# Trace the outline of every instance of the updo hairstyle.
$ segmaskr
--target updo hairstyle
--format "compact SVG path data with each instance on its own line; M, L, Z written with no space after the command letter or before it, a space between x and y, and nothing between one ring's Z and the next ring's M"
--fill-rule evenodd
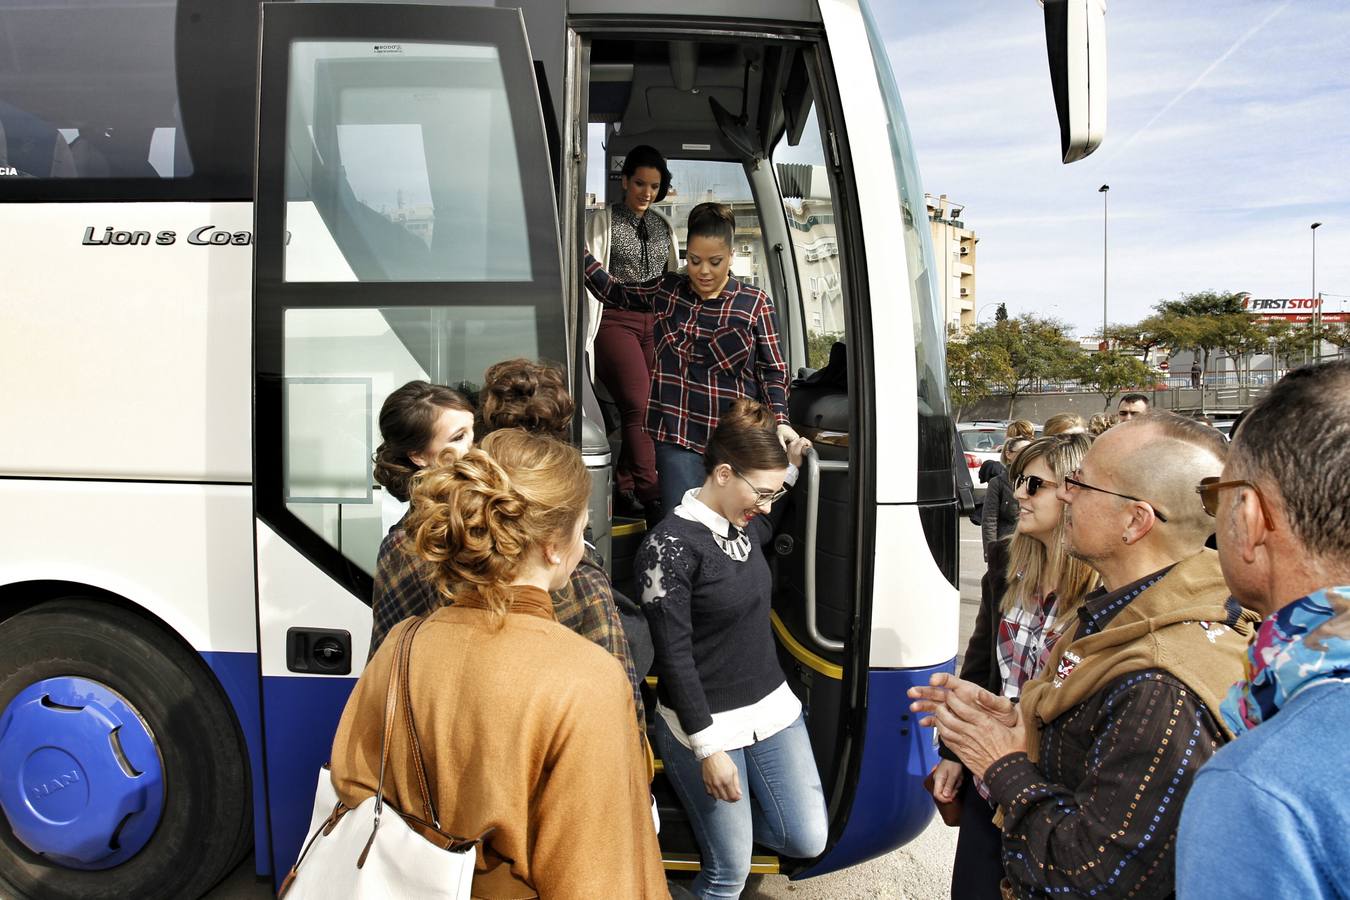
M476 593L486 601L487 608L500 620L510 609L511 595L508 588L528 558L530 549L551 541L565 541L587 510L591 481L578 449L554 438L513 428L492 432L478 448L442 466L423 470L412 480L412 508L405 526L413 538L417 554L433 565L432 577L439 594L449 603L460 593Z
M409 456L426 448L434 438L436 425L443 411L451 408L473 414L475 409L462 394L448 387L417 379L404 385L387 396L380 410L379 425L382 440L373 457L375 480L397 499L406 502L409 498L409 480L421 469Z
M565 375L560 368L548 363L518 358L495 363L484 374L484 385L480 393L480 434L486 435L500 429L521 428L533 433L545 434L561 439L567 439L576 405L567 389Z
M705 202L694 207L689 214L687 222L687 242L696 237L705 237L720 240L730 249L734 244L735 216L731 208L724 204L713 202Z
M762 404L747 398L738 398L723 412L716 427L705 448L704 459L705 470L709 475L721 464L726 463L739 472L785 469L789 463L788 457L776 434L776 421L769 409Z

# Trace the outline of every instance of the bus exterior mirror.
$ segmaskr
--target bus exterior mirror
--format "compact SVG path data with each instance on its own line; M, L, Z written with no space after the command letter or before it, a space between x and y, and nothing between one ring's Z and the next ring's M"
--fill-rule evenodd
M1060 126L1062 159L1065 164L1087 157L1099 146L1104 136L1106 119L1107 69L1105 23L1105 0L1043 0L1047 52L1054 98Z

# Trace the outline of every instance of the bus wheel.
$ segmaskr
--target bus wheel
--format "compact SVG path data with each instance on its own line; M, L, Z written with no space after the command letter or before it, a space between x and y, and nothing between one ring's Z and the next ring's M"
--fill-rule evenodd
M95 600L67 598L44 603L0 623L0 803L7 821L0 824L0 895L40 898L198 898L236 865L251 842L251 796L244 741L224 694L198 656L154 624L128 610Z

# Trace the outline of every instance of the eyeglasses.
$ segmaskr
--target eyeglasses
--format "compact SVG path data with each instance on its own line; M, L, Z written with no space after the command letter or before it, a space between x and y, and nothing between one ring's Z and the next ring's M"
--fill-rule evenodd
M1266 528L1271 531L1275 530L1272 518L1269 513L1264 498L1257 485L1249 481L1242 480L1222 481L1217 477L1202 478L1195 490L1200 496L1204 510L1210 517L1215 517L1217 513L1219 500L1219 494L1222 489L1236 487L1246 487L1255 493L1265 521Z
M1085 483L1077 477L1081 470L1075 470L1072 476L1066 476L1064 481L1067 486L1103 493L1149 506L1158 521L1164 523L1168 522L1168 517L1151 502L1138 497L1108 490Z
M1058 487L1058 483L1046 480L1037 476L1030 476L1023 474L1019 474L1014 480L1014 490L1020 489L1025 485L1027 497L1034 497L1039 490L1043 487L1054 488Z
M781 488L775 491L757 487L738 471L733 468L732 470L745 484L751 488L755 496L755 501L757 505L764 504L770 505L785 496L787 492L787 488Z

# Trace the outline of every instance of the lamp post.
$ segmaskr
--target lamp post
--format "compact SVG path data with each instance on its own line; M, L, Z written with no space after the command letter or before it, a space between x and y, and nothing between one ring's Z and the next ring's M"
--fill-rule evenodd
M1319 222L1313 222L1310 227L1312 238L1312 297L1314 304L1312 319L1314 335L1314 363L1319 362L1321 357L1321 340L1320 336L1321 316L1321 311L1316 290L1316 230L1323 224Z
M1108 270L1107 243L1107 234L1108 212L1107 199L1110 185L1104 184L1098 189L1103 197L1103 322L1102 339L1103 349L1110 349L1106 346L1108 342L1107 332L1108 328L1107 313L1107 274Z

